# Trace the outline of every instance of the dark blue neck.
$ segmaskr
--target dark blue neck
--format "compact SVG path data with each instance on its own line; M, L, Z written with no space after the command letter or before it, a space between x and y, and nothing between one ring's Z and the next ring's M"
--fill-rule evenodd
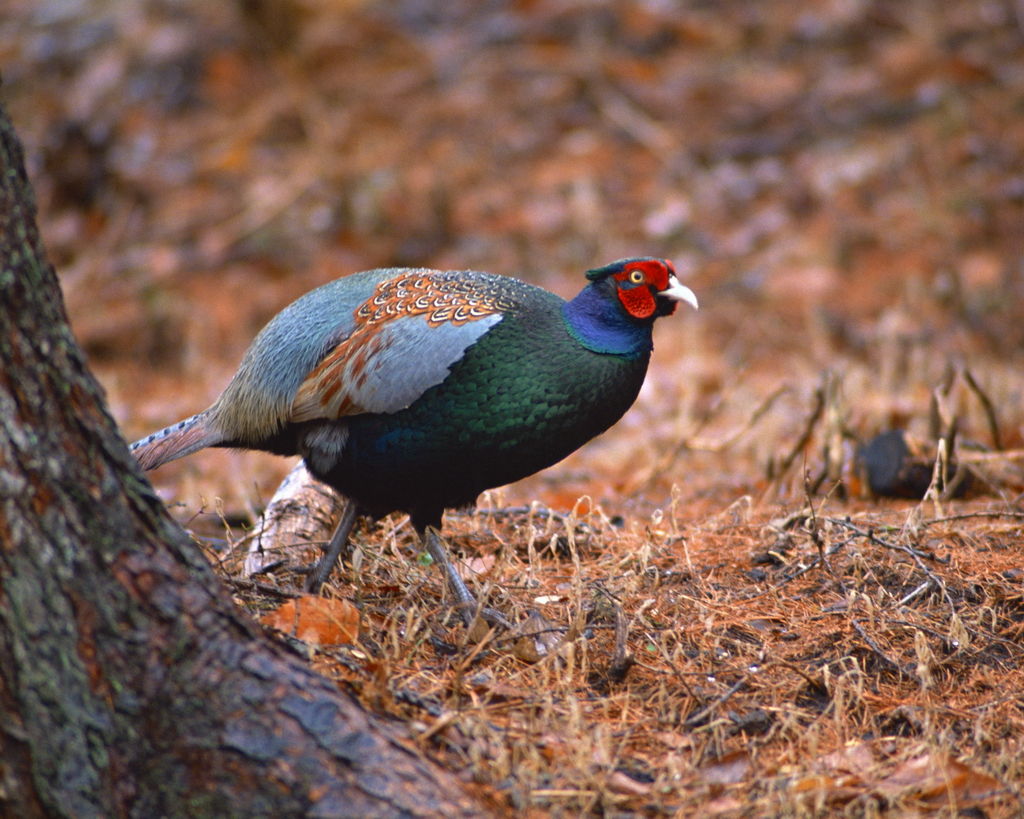
M598 353L637 357L648 353L653 349L652 334L652 322L638 322L627 315L613 292L601 283L587 285L574 299L562 306L563 316L570 334L588 349Z

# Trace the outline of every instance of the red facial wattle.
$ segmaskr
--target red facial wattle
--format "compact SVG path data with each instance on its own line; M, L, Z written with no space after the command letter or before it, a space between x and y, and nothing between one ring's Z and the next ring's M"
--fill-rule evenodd
M619 287L618 292L619 299L623 306L630 315L639 319L649 318L655 313L656 307L655 299L648 286L642 285Z
M668 289L674 269L670 261L644 260L626 264L620 272L614 274L614 278L618 284L617 293L620 302L630 315L638 319L650 318L657 310L656 293ZM666 311L662 310L663 315L675 311L673 303Z

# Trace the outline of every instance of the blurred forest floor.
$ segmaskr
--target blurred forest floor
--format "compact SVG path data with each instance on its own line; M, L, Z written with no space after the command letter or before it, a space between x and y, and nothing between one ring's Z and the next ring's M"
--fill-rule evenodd
M307 629L311 661L369 704L407 722L411 743L456 769L504 809L529 814L1016 816L1024 811L1024 503L1024 4L1021 0L702 2L244 0L226 1L8 0L0 25L1 94L27 147L45 242L61 278L72 325L129 440L204 408L219 394L253 335L275 311L316 284L356 270L395 265L482 269L519 276L571 297L585 269L629 254L670 257L703 306L658 323L653 369L635 408L611 431L544 474L484 495L478 514L449 514L445 529L478 590L519 621L535 610L569 636L544 658L500 639L476 646L445 612L440 574L416 561L413 532L399 517L359 531L361 567L336 573L327 597L356 603L357 628L342 640ZM242 540L291 464L265 455L208 452L153 473L154 484L258 617L298 592L296 567L317 554L312 547L256 579L241 579ZM889 428L907 432L927 484L937 452L946 447L971 478L959 488L934 485L926 501L874 497L855 458L857 447Z

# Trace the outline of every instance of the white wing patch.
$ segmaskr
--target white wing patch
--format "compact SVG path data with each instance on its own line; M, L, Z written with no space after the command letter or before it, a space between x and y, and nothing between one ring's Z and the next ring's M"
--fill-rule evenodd
M363 413L393 413L408 407L427 390L444 381L454 363L462 358L466 350L503 318L499 312L445 321L425 312L391 317L381 321L360 324L352 334L338 343L302 382L295 395L289 416L293 422L338 418Z

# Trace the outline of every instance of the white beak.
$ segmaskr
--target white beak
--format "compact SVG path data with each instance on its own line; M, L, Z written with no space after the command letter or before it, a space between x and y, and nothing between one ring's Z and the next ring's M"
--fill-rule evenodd
M676 301L684 301L691 305L694 309L699 309L697 297L691 289L681 284L674 275L669 275L669 288L658 292L658 296L664 296Z

